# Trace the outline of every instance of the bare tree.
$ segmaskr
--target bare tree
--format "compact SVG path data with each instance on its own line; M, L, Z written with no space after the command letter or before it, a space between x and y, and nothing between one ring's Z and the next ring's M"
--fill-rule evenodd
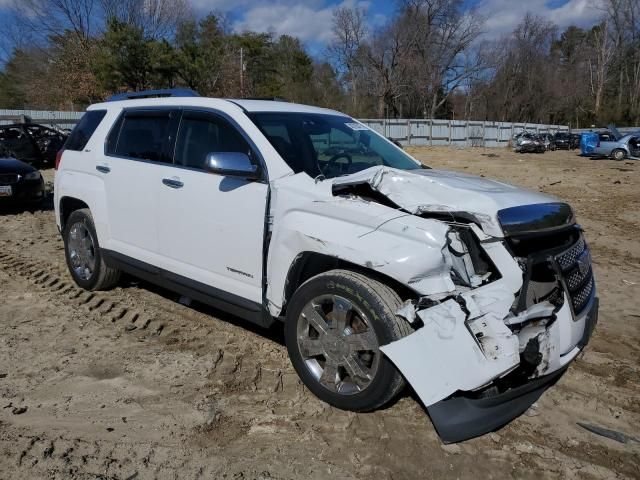
M412 32L414 61L418 63L422 74L424 98L424 114L432 118L456 90L484 67L478 61L483 57L473 54L472 47L482 32L484 20L474 9L467 9L461 0L403 0L401 4L409 30Z
M45 41L51 36L60 34L66 30L73 32L76 37L83 41L89 38L94 32L96 25L96 15L97 0L13 0L12 9L19 24L29 34L38 40Z
M363 48L363 55L366 60L366 64L371 75L367 75L369 82L369 91L375 93L377 108L377 116L382 117L397 117L401 115L401 107L398 102L399 98L406 92L406 74L409 63L406 58L411 44L407 42L405 24L401 18L376 32L370 44Z
M106 18L115 18L124 23L136 26L141 29L146 37L155 39L168 37L174 34L178 25L190 13L186 0L99 0Z
M589 64L591 93L594 99L594 106L593 110L596 117L600 114L605 89L610 77L610 67L614 57L615 51L615 47L611 39L611 34L608 19L605 19L599 26L593 29L592 34L592 40L595 53L594 58L589 58Z
M640 119L640 3L636 0L607 0L600 6L608 25L610 40L613 49L612 74L617 75L617 88L616 109L619 114L628 109L636 124Z
M366 21L366 13L364 9L360 8L339 7L333 11L333 32L334 38L328 47L328 53L337 72L347 85L350 92L354 113L358 111L359 77L362 71L361 50L367 34Z

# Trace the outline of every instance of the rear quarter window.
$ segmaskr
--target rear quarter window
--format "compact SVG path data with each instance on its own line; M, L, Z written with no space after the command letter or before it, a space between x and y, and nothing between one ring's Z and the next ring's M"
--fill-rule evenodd
M80 120L69 136L63 147L65 149L79 151L83 150L91 137L106 114L106 110L92 110L85 113Z

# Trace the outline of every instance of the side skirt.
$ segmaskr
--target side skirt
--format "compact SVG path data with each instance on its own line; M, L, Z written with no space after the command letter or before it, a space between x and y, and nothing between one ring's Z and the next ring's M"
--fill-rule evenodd
M205 304L234 315L266 328L272 325L275 321L264 306L239 296L162 269L111 250L100 249L106 264L110 267L119 269L134 276L193 299Z

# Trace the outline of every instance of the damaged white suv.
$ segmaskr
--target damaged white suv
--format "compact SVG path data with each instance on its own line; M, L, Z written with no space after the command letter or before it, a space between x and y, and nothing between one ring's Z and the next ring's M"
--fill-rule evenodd
M308 388L321 399L340 408L361 411L379 408L398 394L407 380L424 404L442 439L457 442L495 429L522 413L558 378L586 344L596 322L598 305L589 251L570 207L554 198L487 179L426 168L400 148L352 118L335 111L283 102L202 98L190 91L172 90L124 94L90 107L58 157L55 185L56 220L64 238L67 262L75 283L89 290L113 287L123 270L264 326L284 320L286 344L294 367Z

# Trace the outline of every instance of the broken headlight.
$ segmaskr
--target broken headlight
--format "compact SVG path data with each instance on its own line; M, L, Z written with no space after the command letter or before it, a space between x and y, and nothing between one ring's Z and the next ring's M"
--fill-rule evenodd
M488 281L495 270L491 268L492 266L488 258L480 246L479 241L470 229L464 225L460 226L452 227L447 236L448 242L448 248L450 255L452 266L452 275L454 283L463 286L473 288L477 287Z

